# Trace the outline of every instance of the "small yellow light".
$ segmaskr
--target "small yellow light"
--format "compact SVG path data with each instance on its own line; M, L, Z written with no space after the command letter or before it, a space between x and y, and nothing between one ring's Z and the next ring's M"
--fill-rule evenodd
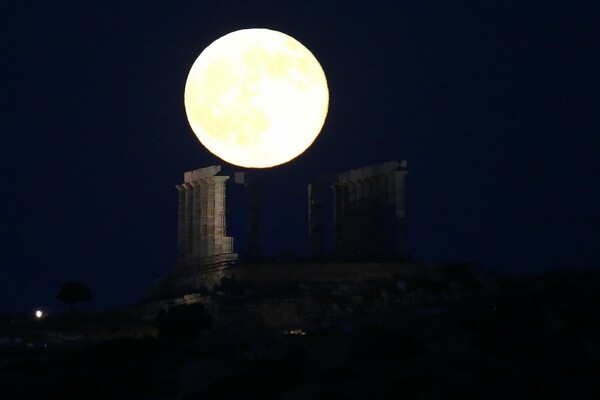
M35 313L35 315L37 319L41 319L44 315L44 312L41 310L36 310Z

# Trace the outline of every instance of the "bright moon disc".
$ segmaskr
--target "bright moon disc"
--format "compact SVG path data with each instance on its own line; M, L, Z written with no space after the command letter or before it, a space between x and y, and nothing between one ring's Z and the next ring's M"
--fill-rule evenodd
M329 95L325 74L319 63L310 51L295 39L283 33L266 29L246 29L229 33L210 44L199 56L191 68L185 86L184 103L189 124L201 143L211 152L231 164L251 168L267 168L290 161L306 150L317 137L323 125L327 114Z

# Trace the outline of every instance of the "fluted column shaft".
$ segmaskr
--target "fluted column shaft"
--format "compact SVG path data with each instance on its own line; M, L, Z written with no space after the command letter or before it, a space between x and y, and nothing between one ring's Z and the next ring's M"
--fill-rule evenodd
M405 200L404 179L407 172L405 171L396 171L388 174L388 186L389 190L388 195L388 202L393 215L392 236L393 248L395 251L395 256L401 258L407 256L407 229L405 215Z
M215 255L215 210L215 198L214 183L211 178L206 178L206 217L207 221L206 232L206 256L209 257Z
M367 232L365 216L366 218L366 189L364 179L358 179L353 182L356 188L356 196L355 203L356 201L355 211L353 239L352 251L357 257L362 258L364 257L369 248L368 239L366 236L371 232Z
M226 224L226 192L225 183L229 177L225 176L215 176L210 179L213 181L214 199L214 254L220 254L224 253L223 244L227 229Z

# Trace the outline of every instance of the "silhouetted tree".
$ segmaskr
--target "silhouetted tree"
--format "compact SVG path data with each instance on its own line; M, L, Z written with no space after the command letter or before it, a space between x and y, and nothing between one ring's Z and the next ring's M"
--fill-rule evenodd
M64 283L58 292L57 299L61 302L70 304L71 314L74 310L74 304L85 301L90 301L94 298L88 286L78 282L71 281Z
M155 325L159 332L159 337L165 340L175 342L182 342L192 340L197 338L200 332L210 329L212 325L212 318L201 303L195 303L188 305L179 305L170 307L168 310L161 310L155 320Z

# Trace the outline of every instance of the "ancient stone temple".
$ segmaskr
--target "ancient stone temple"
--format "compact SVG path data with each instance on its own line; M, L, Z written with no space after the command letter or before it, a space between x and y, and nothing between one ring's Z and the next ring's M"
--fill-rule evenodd
M334 192L334 228L335 256L339 259L349 259L365 261L403 259L407 257L405 201L405 188L406 162L389 161L385 163L351 170L340 173L328 181L322 181L308 185L309 237L310 255L314 258L322 257L325 253L323 241L323 187L329 183Z
M332 257L324 249L324 197L326 188L333 189L333 208L334 258L342 263L321 263L318 267L300 271L297 266L287 269L279 264L266 272L265 262L240 264L234 248L234 238L227 235L227 183L231 176L219 175L222 166L211 166L184 173L184 182L176 186L178 193L178 241L177 264L170 276L157 281L153 288L153 297L171 298L212 288L224 277L231 276L265 282L285 281L294 275L298 279L314 279L319 280L359 278L369 276L386 276L395 271L407 257L404 182L407 172L405 162L390 161L386 163L355 169L324 177L308 186L308 212L310 255L314 259L328 259ZM236 172L234 182L245 187L247 251L245 260L260 259L259 221L260 207L260 187L256 176L247 172ZM315 265L313 260L309 265Z
M200 268L230 263L236 259L237 255L234 251L233 238L227 236L226 199L226 182L230 177L217 175L221 171L221 166L211 166L184 173L184 183L176 185L178 192L178 241L177 268L178 272L185 272Z

